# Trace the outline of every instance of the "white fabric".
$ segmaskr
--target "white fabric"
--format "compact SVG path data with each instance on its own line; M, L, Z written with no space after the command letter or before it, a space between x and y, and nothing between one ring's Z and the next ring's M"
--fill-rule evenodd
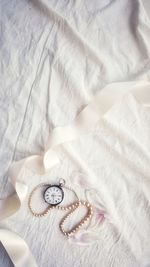
M107 7L97 6L93 4L76 2L77 4L61 2L54 6L55 12L51 8L54 2L47 2L44 10L40 10L44 6L39 3L15 2L12 10L12 2L3 3L4 8L2 24L3 32L3 37L1 41L3 84L1 92L1 159L2 191L3 195L12 189L8 186L5 174L12 159L19 159L27 155L41 152L47 142L49 132L54 126L68 124L85 103L90 101L92 95L106 84L112 81L124 80L138 77L148 79L149 75L149 48L148 43L149 21L142 4L137 2L133 4L127 1L108 1ZM116 234L115 228L117 224L118 233L122 228L121 220L122 214L117 216L117 222L111 227L105 223L98 250L96 246L89 248L70 248L66 242L62 240L56 229L49 233L50 223L58 220L54 214L44 222L38 222L32 219L26 207L6 222L4 226L14 229L29 241L30 245L33 249L40 266L61 266L63 257L64 266L87 266L91 264L95 266L111 266L112 262L116 266L140 266L144 256L147 257L147 239L149 233L147 227L142 235L138 229L142 227L141 214L148 221L148 209L139 209L139 224L135 228L132 211L137 207L136 199L132 198L123 214L128 217L125 233L119 243L115 243L112 237ZM133 183L136 197L140 186L136 182L136 177L142 173L148 178L149 174L148 157L148 134L149 110L146 106L142 108L131 95L109 115L100 132L97 128L100 145L93 148L95 140L84 140L85 144L76 145L76 149L81 149L80 154L92 161L91 169L95 172L103 173L101 182L107 181L109 186L110 169L115 174L112 178L112 188L104 187L106 191L106 207L111 215L112 210L116 214L115 205L112 205L114 198L111 194L111 190L116 189L116 183L113 179L126 178L132 174ZM135 158L138 163L138 172L132 160L126 170L126 160L120 161L116 171L114 162L102 153L104 135L111 148L110 158L113 154L114 148L121 153L120 157L127 155L128 160ZM63 175L68 177L71 171L78 168L69 158L64 155L64 159L60 166L52 170L50 177ZM139 193L138 201L148 201L148 190L144 186L143 194ZM122 192L121 203L125 204L126 199L122 184L118 184L118 192ZM117 141L115 141L117 129L123 133L121 140L117 134ZM117 11L123 22L115 23L114 18L118 19ZM44 177L36 177L34 184L38 183ZM81 161L75 158L76 153L71 156L79 165ZM8 265L2 254L2 266ZM133 244L128 235L132 229L133 239ZM128 176L121 176L124 168ZM43 235L39 237L39 224ZM88 255L91 260L96 262L87 262ZM112 30L112 19L114 23L114 30ZM139 139L143 146L139 148ZM103 254L99 252L103 245ZM123 242L127 241L128 249ZM123 20L121 13L125 14ZM87 147L86 142L91 145ZM59 241L59 246L55 247ZM83 255L80 259L78 255Z

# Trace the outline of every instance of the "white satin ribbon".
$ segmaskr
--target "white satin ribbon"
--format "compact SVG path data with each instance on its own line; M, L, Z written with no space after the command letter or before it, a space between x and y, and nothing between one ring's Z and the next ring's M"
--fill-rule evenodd
M56 150L59 145L60 145L78 138L80 136L91 132L94 127L104 114L110 110L113 105L121 101L122 97L123 97L129 93L132 93L136 98L138 102L147 107L150 107L150 83L143 81L137 81L139 82L119 83L114 83L107 86L97 94L93 98L89 104L82 110L76 118L71 125L63 127L58 127L53 130L51 134L47 146L46 151L43 156L36 155L32 156L20 161L13 163L9 170L10 178L15 190L15 194L7 198L0 201L0 220L4 219L10 216L16 212L21 207L22 203L26 197L28 186L22 182L23 175L25 174L25 168L29 168L36 171L37 173L42 174L50 170L54 166L59 163L59 157ZM3 244L15 267L28 267L37 266L24 240L19 237L15 233L8 231L4 229L0 229L0 240ZM21 249L18 251L18 243Z
M27 245L23 239L15 233L14 233L11 231L4 229L0 229L0 240L5 248L7 252L15 267L37 267L37 265Z

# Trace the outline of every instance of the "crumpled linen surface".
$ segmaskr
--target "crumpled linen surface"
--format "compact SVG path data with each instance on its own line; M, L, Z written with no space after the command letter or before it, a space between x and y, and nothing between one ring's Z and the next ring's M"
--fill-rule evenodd
M150 48L149 43L150 35L148 2L140 1L50 1L1 1L2 14L1 19L1 76L0 102L1 120L0 139L1 137L0 155L1 195L5 196L13 191L8 179L7 171L12 161L21 159L29 155L42 153L46 145L49 134L54 127L69 124L83 107L89 102L92 96L107 84L113 82L140 79L149 80L149 68ZM95 183L99 187L100 197L109 215L98 231L100 240L91 246L83 247L68 244L61 236L58 231L59 214L54 213L40 221L35 220L29 213L26 202L18 213L0 225L14 230L22 236L28 243L39 265L43 267L52 266L128 266L148 266L150 262L149 237L150 232L149 223L149 123L149 109L141 106L132 95L127 96L110 111L97 126L95 133L77 141L73 145L77 155L84 159L87 166L97 179ZM80 160L65 151L60 151L64 159L59 166L53 169L47 177L39 177L32 173L27 173L28 177L35 175L34 183L29 184L30 189L44 179L51 180L60 175L68 178L75 169L87 173L80 164ZM3 248L1 248L0 266L7 267L12 265Z

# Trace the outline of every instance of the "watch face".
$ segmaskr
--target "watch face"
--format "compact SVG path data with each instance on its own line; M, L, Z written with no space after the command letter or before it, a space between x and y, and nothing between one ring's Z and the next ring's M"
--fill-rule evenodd
M56 185L51 185L53 186L50 186L45 190L44 194L44 198L45 202L46 202L51 205L57 205L61 203L64 197L64 193L61 187Z

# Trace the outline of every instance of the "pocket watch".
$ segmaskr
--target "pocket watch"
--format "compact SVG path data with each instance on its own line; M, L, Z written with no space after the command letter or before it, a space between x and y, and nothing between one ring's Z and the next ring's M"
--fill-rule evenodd
M57 205L61 203L63 201L64 197L64 192L61 186L59 185L52 185L48 186L44 192L44 195L43 195L45 202L51 205Z

